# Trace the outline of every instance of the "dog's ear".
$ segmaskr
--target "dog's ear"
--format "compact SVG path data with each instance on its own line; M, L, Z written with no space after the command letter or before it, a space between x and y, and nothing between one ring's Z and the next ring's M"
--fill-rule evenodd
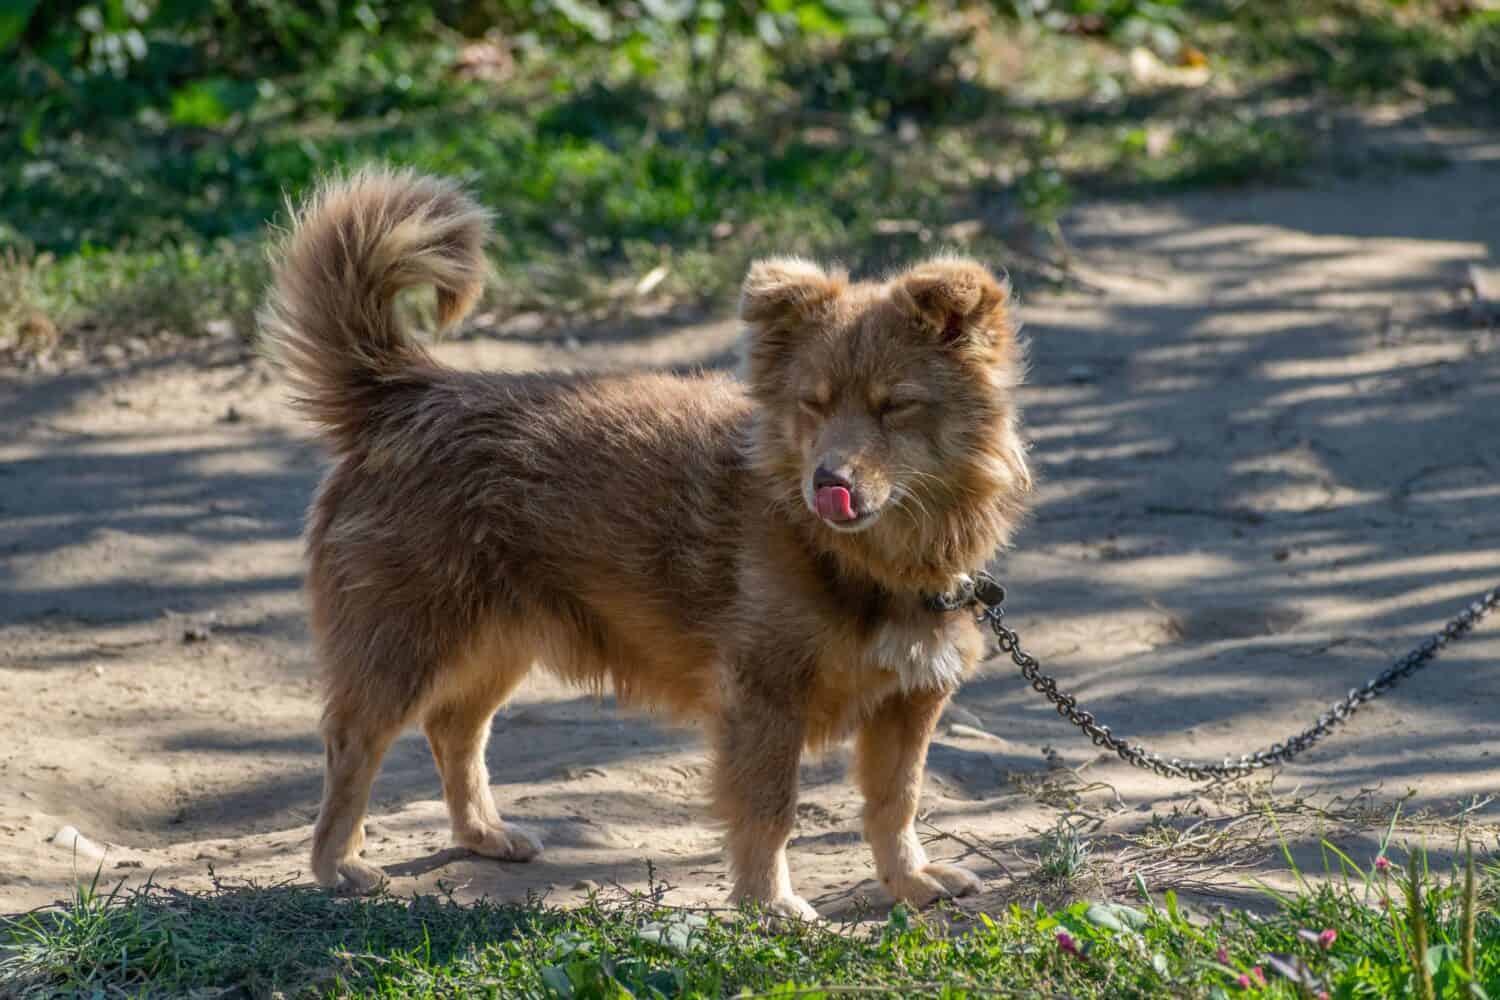
M751 327L744 360L746 380L754 392L770 392L779 382L782 371L803 339L828 318L847 286L847 275L841 271L830 272L807 260L790 257L777 257L760 260L751 265L742 287L739 316Z
M954 257L936 259L917 265L896 279L892 289L892 299L908 317L938 337L945 344L996 347L1015 335L1008 314L1010 295L1008 284L996 278L988 269L972 259Z
M752 264L743 283L740 304L740 317L747 322L760 328L817 319L843 291L847 284L847 277L841 272L829 272L810 261L794 257L774 257L757 261Z

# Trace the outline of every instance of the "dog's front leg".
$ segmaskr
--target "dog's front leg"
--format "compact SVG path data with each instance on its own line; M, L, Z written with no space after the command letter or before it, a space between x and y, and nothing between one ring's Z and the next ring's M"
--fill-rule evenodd
M864 824L866 838L871 847L880 881L895 898L921 906L940 898L967 895L982 887L979 878L963 867L929 861L915 831L914 824L930 738L948 696L940 691L901 692L887 700L861 725L856 742L855 773L865 799Z
M798 770L804 735L802 700L785 691L773 690L762 682L734 684L718 719L715 761L715 797L718 814L727 825L726 843L734 888L730 899L734 902L756 902L779 916L818 920L818 913L792 889L785 849L793 828L798 790Z

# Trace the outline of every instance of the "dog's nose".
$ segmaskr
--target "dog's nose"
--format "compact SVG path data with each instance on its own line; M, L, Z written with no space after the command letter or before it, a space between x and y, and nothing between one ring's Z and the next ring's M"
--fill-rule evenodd
M853 490L853 485L847 477L834 472L821 464L815 471L813 484L815 490L827 487L841 487L847 490Z

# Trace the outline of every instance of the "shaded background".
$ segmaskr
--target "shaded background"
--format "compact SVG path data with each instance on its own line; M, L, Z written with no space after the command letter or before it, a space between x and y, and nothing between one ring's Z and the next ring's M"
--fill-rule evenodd
M112 339L231 328L248 337L265 270L258 246L267 223L316 176L340 165L379 157L463 177L499 215L499 281L484 319L493 324L528 312L545 324L651 308L722 306L751 256L771 250L837 257L858 270L877 269L936 245L961 245L1055 281L1068 261L1060 216L1078 195L1156 192L1440 167L1441 149L1379 142L1381 135L1412 119L1471 122L1492 113L1500 96L1500 12L1483 0L1002 0L990 3L686 0L603 4L587 0L452 0L436 3L252 0L15 0L0 15L0 348L108 323Z

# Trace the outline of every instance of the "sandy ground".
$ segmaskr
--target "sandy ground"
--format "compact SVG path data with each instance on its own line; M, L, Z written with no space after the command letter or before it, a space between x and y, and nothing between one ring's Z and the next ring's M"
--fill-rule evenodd
M1052 671L1120 732L1186 756L1236 754L1300 726L1335 695L1371 675L1500 576L1500 336L1469 321L1458 294L1466 264L1500 258L1500 144L1459 137L1447 143L1456 165L1436 174L1355 180L1332 186L1084 206L1068 222L1086 289L1051 295L1021 288L1035 366L1024 400L1042 485L1039 513L997 568L1011 589L1011 619ZM322 781L313 674L299 591L301 518L321 457L285 408L272 375L230 343L120 364L0 379L0 702L0 914L65 896L76 872L106 875L202 887L218 876L306 880L306 850ZM935 831L934 854L967 859L990 880L978 907L1041 891L1029 861L1061 818L1093 832L1100 893L1142 868L1149 882L1238 897L1252 874L1286 878L1254 811L1275 802L1294 847L1315 865L1324 834L1367 861L1396 802L1415 820L1398 834L1442 844L1460 821L1493 841L1500 788L1500 627L1490 626L1269 784L1207 794L1104 760L996 659L963 692L931 755L925 807ZM502 813L540 830L550 849L531 865L504 865L450 848L433 764L415 733L393 748L376 788L368 851L401 893L451 887L461 896L578 898L591 883L643 887L651 864L679 903L721 900L727 876L699 798L706 760L697 736L614 714L611 706L536 678L497 720L488 758ZM725 365L738 331L726 321L601 336L504 332L443 347L451 362L486 367ZM829 915L880 902L840 753L808 761L791 866L800 889ZM53 841L66 825L90 839L74 848Z

